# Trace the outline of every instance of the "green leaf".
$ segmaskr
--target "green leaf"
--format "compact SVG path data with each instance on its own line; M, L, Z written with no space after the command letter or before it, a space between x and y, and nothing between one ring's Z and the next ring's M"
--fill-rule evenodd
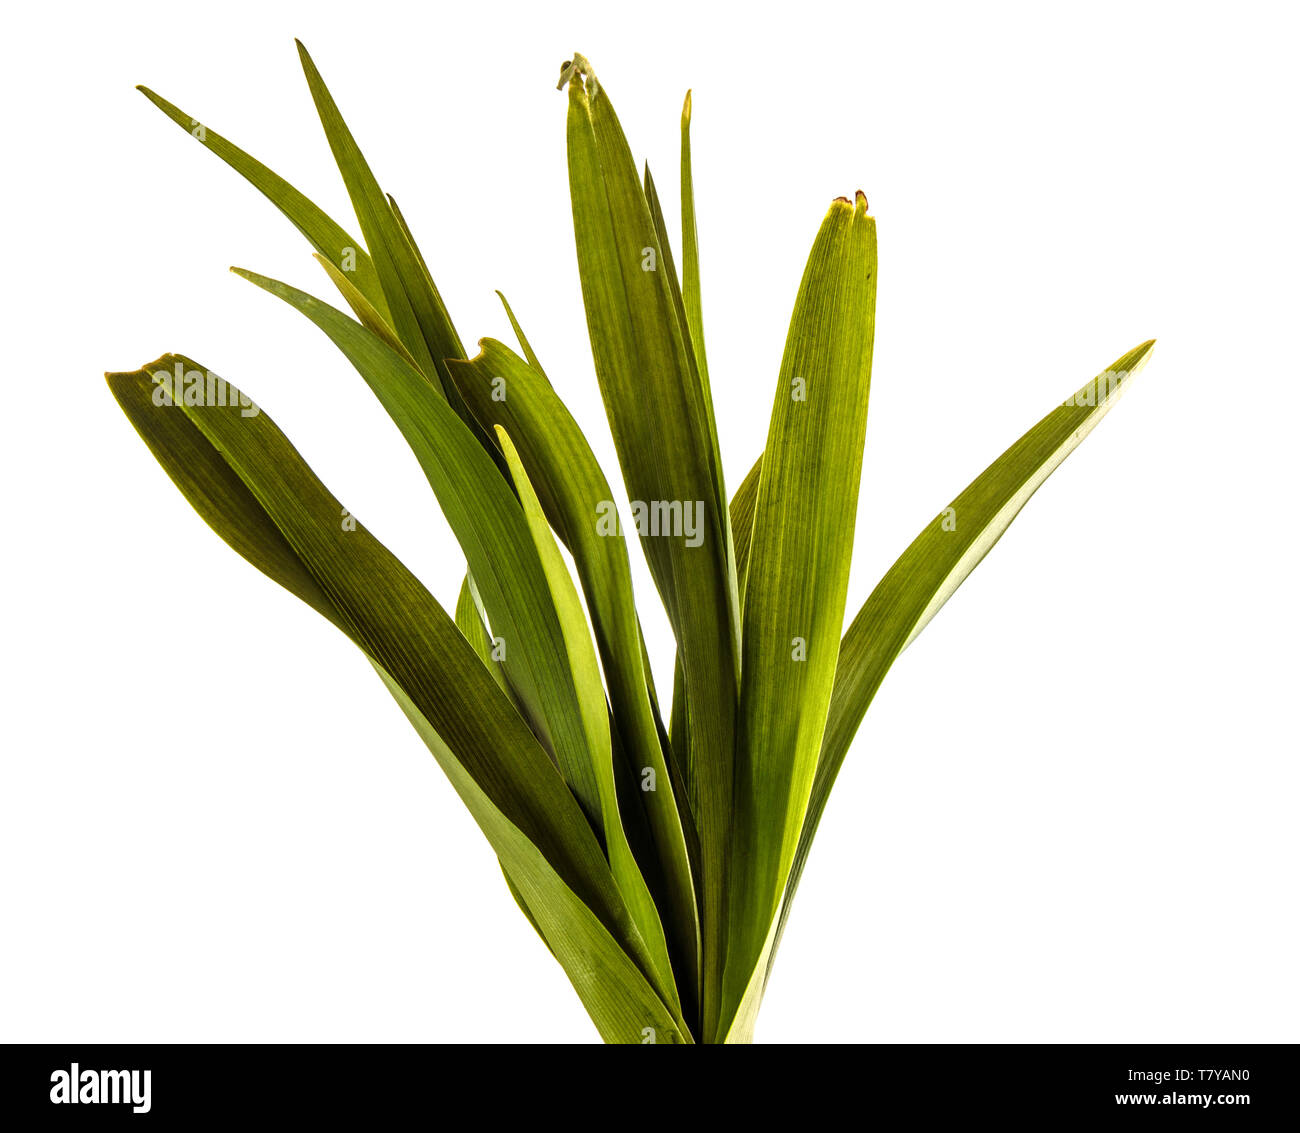
M423 280L422 291L430 297L436 310L433 322L433 337L430 341L426 331L426 338L437 362L452 357L465 358L465 351L432 275L396 200L391 194L386 194L393 217L406 240Z
M634 784L657 850L656 862L642 862L682 968L689 974L678 986L694 989L699 933L693 876L680 805L660 743L660 733L648 695L648 682L626 544L613 513L613 493L582 432L548 382L499 341L483 339L479 355L467 362L454 362L450 370L465 399L486 427L504 427L518 447L524 466L534 470L533 483L546 518L570 550L586 601L609 691L626 778ZM655 791L640 789L646 768L653 772Z
M323 257L316 255L317 259L363 326L379 338L406 361L414 369L418 369L418 365L389 323L383 319L377 310L340 270Z
M387 319L387 305L372 260L362 245L297 189L253 157L145 86L137 86L139 90L165 114L242 176L276 206L305 237L326 261L348 271L356 287L383 317Z
M333 341L368 383L413 450L466 557L494 636L504 642L503 669L531 725L553 755L596 829L601 827L599 793L591 764L574 677L567 665L563 633L550 596L545 574L519 502L486 453L445 400L432 393L423 377L378 337L327 304L286 284L236 268L238 273L303 313Z
M550 384L537 356L522 329L503 293L498 289L496 293L501 303L526 359L529 365L536 373Z
M493 643L481 611L479 602L475 599L472 577L467 572L460 589L454 615L456 624L499 686L510 696L509 688L499 661L493 657Z
M712 417L713 410L704 339L697 226L694 198L690 136L692 97L689 89L685 96L681 118L681 142L680 187L682 218L682 238L683 256L682 289L685 312L706 404ZM716 427L711 420L711 427L716 434Z
M423 374L440 388L451 406L473 431L480 446L492 452L492 443L465 408L447 374L445 359L465 356L460 340L424 261L393 199L385 196L304 45L297 43L300 58L320 120L366 239L391 316L390 323Z
M584 82L574 68L569 86L568 157L578 262L596 371L629 496L646 517L646 531L662 529L664 517L674 517L676 534L649 534L640 541L675 635L684 674L687 731L683 767L700 841L703 939L702 1010L705 1040L716 1023L720 997L738 671L738 605L722 500L725 493L712 457L708 420L688 335L673 301L666 258L632 156L605 91L588 72ZM685 523L689 505L696 522Z
M755 507L763 460L761 454L745 477L732 499L729 511L733 532L738 580L742 603L744 597Z
M726 497L722 463L711 395L704 372L692 351L692 369L699 387L699 396L704 409L711 478L717 493L716 502L724 529L721 541L728 558L725 570L732 594L737 595L733 542ZM660 270L663 274L679 327L689 328L688 317L672 256L664 217L648 163L643 174L644 189L662 258ZM737 596L733 601L733 617L739 625L739 601ZM687 346L692 346L687 330Z
M855 204L842 198L833 202L814 244L797 297L780 372L755 505L743 615L743 657L734 836L734 862L724 996L724 1022L737 1015L738 1034L743 1038L761 992L766 958L816 770L835 671L850 567L870 379L876 284L875 224L860 193Z
M111 390L132 423L186 498L215 531L254 565L326 616L363 650L421 734L493 846L516 891L608 1042L641 1042L643 1027L656 1028L658 1041L692 1041L624 950L638 936L587 821L552 764L449 618L412 574L342 508L306 465L272 421L237 390L182 356L166 355L139 371L107 375ZM193 374L221 397L159 399L156 375Z
M879 582L844 635L815 781L782 907L778 943L829 794L858 727L888 669L995 544L1031 496L1111 409L1134 374L1145 365L1155 340L1150 340L1130 351L1043 418L984 471L919 534Z
M506 430L497 425L496 432L543 567L563 633L569 669L573 676L599 796L607 856L618 888L645 941L656 970L655 986L664 1000L680 1011L665 934L651 893L634 858L623 827L614 770L609 715L598 662L580 600L520 457Z
M564 969L604 1040L610 1043L645 1043L648 1028L655 1042L679 1044L693 1041L679 1013L665 1005L642 972L621 948L589 906L561 881L545 856L516 827L504 822L477 798L472 781L457 784L458 765L444 754L440 761L481 827L491 826L495 837L494 846L507 872L513 895ZM384 681L436 757L447 749L400 687L388 679Z

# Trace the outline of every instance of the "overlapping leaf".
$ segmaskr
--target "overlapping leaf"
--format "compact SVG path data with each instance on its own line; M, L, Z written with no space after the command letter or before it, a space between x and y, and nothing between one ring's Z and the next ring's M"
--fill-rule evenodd
M640 952L638 934L587 820L556 769L450 619L408 570L349 515L317 479L273 422L238 392L187 358L168 354L138 371L108 375L109 385L131 422L192 506L238 552L342 629L366 654L445 770L497 853L514 891L566 971L603 1036L609 1041L642 1042L644 1028L654 1028L658 1041L691 1041L677 1013L662 1000L629 952ZM161 396L155 375L194 375L208 392L196 398Z
M298 42L299 55L320 120L372 256L394 330L423 373L443 390L453 408L473 426L446 375L445 359L464 356L461 343L433 280L393 200L385 196L307 50ZM487 449L491 442L479 435L479 443Z
M656 904L635 859L624 828L613 759L610 720L598 662L581 603L523 463L508 433L499 424L495 429L541 562L563 635L569 671L572 675L599 795L605 844L610 866L621 894L650 946L652 960L660 967L662 984L668 996L676 993L664 932Z
M450 370L466 401L486 427L504 427L518 447L524 466L534 470L534 482L545 516L571 552L592 621L622 751L654 837L656 862L646 863L681 964L689 974L697 971L698 917L682 813L672 785L650 699L626 545L615 515L613 493L583 435L550 384L522 359L496 340L484 339L480 354L468 362L453 362ZM642 789L648 769L653 790Z
M578 262L596 371L629 496L645 510L647 533L641 542L675 635L684 672L686 735L675 738L700 839L703 937L702 998L706 1037L719 1008L738 669L736 589L723 506L724 492L713 458L706 409L687 330L674 303L659 237L628 145L605 91L586 68L576 67L569 83L568 156ZM685 532L688 506L694 514L698 543Z
M193 118L145 86L138 86L139 90L166 115L253 185L292 222L324 259L350 275L355 286L386 319L387 311L383 290L370 257L363 246L302 193L263 164L197 119Z
M414 451L469 562L453 622L414 577L343 510L269 420L226 385L178 355L108 380L123 409L191 505L244 557L329 619L365 652L489 838L515 901L565 969L604 1038L621 1042L746 1041L829 792L857 727L889 667L997 540L1031 495L1108 410L1152 345L1139 346L1020 438L933 521L892 566L840 641L869 392L876 281L875 228L864 201L837 200L820 229L796 300L765 451L727 504L705 349L687 92L681 120L682 277L675 269L665 217L648 166L642 180L606 93L581 55L566 65L568 162L578 263L595 367L642 547L678 644L670 731L664 727L633 595L626 543L609 485L504 298L524 358L489 338L470 361L396 200L383 192L306 50L298 47L311 92L367 247L266 166L143 86L147 98L267 196L307 238L358 321L283 283L240 272L305 314L337 344L369 384ZM155 372L174 368L201 381L197 397L159 398ZM570 549L596 641L557 544Z
M746 1037L766 969L766 957L813 782L835 673L851 557L870 380L876 285L876 226L860 193L855 203L842 198L833 202L810 253L788 334L758 486L746 576L732 886L724 998L724 1025L737 1016L737 1035Z
M1155 342L1147 341L1126 354L1047 415L999 457L918 535L873 590L842 639L832 697L815 779L781 913L782 929L831 789L862 718L891 665L990 550L1039 487L1112 408L1134 374L1144 366Z

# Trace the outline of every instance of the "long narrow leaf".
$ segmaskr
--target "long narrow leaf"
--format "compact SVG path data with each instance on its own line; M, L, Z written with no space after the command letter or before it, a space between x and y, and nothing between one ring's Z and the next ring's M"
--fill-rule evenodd
M691 976L698 971L698 915L685 826L650 700L626 544L614 514L613 494L583 434L549 383L502 343L485 338L479 355L470 361L452 363L451 372L467 402L486 427L503 426L517 445L524 464L535 471L533 482L548 521L571 551L591 617L623 754L653 836L658 858L647 879L662 896L661 909L681 964Z
M356 287L386 319L387 305L372 260L362 245L297 189L263 164L197 119L193 118L145 86L138 86L139 90L168 117L242 176L282 212L307 239L324 259L349 275Z
M1057 407L1002 454L918 535L876 586L846 632L840 646L836 678L815 779L781 913L778 943L831 789L856 732L876 692L892 664L990 550L1039 487L1112 408L1134 374L1144 366L1155 341L1148 341L1133 349Z
M710 428L716 437L716 428L704 337L698 239L694 194L690 134L692 110L692 93L688 90L685 96L681 118L681 141L680 186L682 221L682 276L681 285L686 319L690 333L706 408L710 418Z
M486 450L493 451L492 441L478 429L447 376L445 359L464 356L459 338L426 265L394 201L383 192L304 45L297 43L300 59L323 128L367 242L391 317L390 322L406 349L417 360L420 370L442 390L450 405L475 433L477 442Z
M456 624L499 686L509 695L508 685L499 661L493 656L494 644L474 596L471 576L467 572L460 589L454 614Z
M501 291L497 289L496 293L504 309L525 358L532 369L549 384L549 379L505 296Z
M692 351L692 369L699 387L699 396L705 415L705 440L708 450L711 475L717 494L716 504L724 529L720 543L729 558L724 568L733 595L738 594L735 577L734 549L725 489L725 482L710 390L697 358ZM671 251L665 219L648 163L643 174L644 189L662 258L659 269L666 284L678 325L687 331L687 346L691 346L688 316ZM739 602L736 598L734 616L739 622Z
M498 425L495 430L540 558L564 638L569 669L573 677L599 795L607 855L619 890L640 931L656 969L655 985L665 1001L680 1009L664 932L658 911L628 842L621 817L613 761L610 720L598 662L580 600L522 461L506 430Z
M671 296L664 255L631 153L605 91L589 72L584 79L575 68L569 84L568 157L577 253L595 365L628 493L647 520L642 546L677 640L685 676L687 733L683 769L700 838L703 928L702 1007L706 1041L716 1023L720 1000L738 673L738 605L720 500L724 495L711 454L706 413L686 327L681 324Z
M537 733L544 738L597 830L601 826L599 798L572 673L567 666L563 634L550 597L545 575L519 502L481 446L444 399L431 393L424 378L378 337L327 304L285 284L240 269L239 274L296 308L328 335L368 383L413 450L468 561L494 633L505 642L504 670Z
M330 495L273 423L234 387L220 381L220 398L159 397L158 375L192 375L212 390L214 376L187 358L168 354L138 371L108 375L109 386L132 423L193 507L237 551L344 630L369 658L431 749L496 850L511 884L572 981L605 1039L641 1043L646 1026L655 1029L659 1041L691 1041L687 1032L618 943L636 940L636 932L586 820L546 756L445 613L413 576Z
M736 785L735 853L724 999L724 1022L738 1015L738 1036L744 1037L761 991L766 958L816 770L834 677L848 583L870 380L876 285L875 224L860 193L855 203L842 198L833 202L814 244L797 297L780 373L756 500L744 605L744 656Z

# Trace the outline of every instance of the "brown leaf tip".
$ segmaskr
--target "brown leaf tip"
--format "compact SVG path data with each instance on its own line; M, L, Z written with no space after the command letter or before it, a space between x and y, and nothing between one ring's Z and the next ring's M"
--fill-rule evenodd
M572 60L565 61L561 66L560 75L556 90L563 90L566 85L576 82L581 85L584 77L594 81L595 77L589 63L585 57L579 53L575 53Z

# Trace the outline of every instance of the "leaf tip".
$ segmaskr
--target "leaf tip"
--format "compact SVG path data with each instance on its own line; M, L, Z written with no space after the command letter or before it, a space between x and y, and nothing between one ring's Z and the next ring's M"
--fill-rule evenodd
M595 77L588 60L582 54L575 52L572 59L564 61L561 66L559 79L556 89L563 90L566 84L572 86L576 83L579 87L583 86L583 78L590 78L594 83Z
M477 340L478 353L472 357L467 359L448 359L449 364L453 363L458 366L473 367L481 364L485 361L487 344L494 341L488 337L484 337Z
M1128 356L1130 370L1144 364L1156 344L1156 340L1153 338L1145 341L1133 349Z
M692 92L689 88L685 95L681 117L681 126L683 130L688 129L691 121L692 107Z
M865 193L859 188L852 199L846 196L838 196L832 201L828 215L843 214L849 221L867 217L869 205Z

